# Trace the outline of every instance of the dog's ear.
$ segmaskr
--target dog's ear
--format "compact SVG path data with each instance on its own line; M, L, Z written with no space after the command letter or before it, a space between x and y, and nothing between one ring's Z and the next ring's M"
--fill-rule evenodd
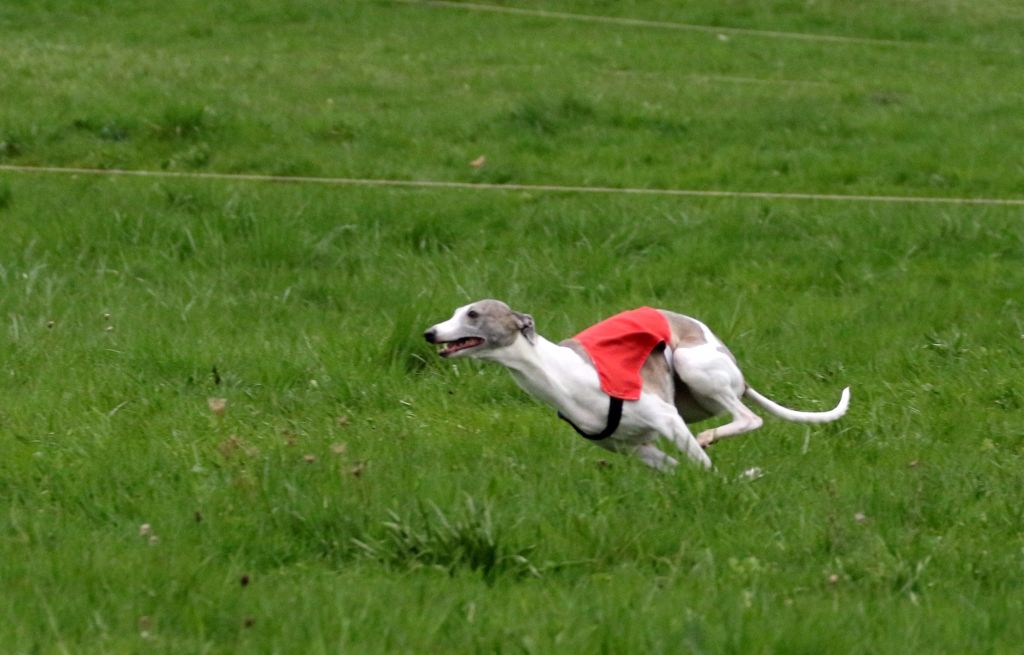
M513 311L517 328L532 346L534 342L536 334L533 317L531 315L519 312Z

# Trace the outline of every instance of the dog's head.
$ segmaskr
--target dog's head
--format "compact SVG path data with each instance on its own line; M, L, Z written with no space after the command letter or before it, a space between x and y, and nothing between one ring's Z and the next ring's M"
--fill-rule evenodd
M438 344L440 357L472 356L485 358L500 349L510 347L522 336L532 345L536 335L533 319L530 315L514 311L505 303L497 300L485 299L458 308L450 319L429 328L423 335L429 343Z

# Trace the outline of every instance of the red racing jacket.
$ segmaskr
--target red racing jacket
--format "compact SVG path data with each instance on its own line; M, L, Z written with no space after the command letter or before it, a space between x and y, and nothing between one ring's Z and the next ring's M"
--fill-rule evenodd
M665 316L657 310L649 307L643 307L614 315L582 331L573 338L579 342L589 355L598 373L602 390L613 398L625 400L636 400L640 398L642 387L641 368L653 350L661 343L671 344L671 328Z

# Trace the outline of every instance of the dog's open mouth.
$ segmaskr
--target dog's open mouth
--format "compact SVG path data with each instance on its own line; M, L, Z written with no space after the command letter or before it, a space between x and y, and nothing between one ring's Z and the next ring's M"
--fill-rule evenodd
M461 351L477 347L483 344L485 340L478 337L467 337L453 341L438 343L439 355L443 357L447 357Z

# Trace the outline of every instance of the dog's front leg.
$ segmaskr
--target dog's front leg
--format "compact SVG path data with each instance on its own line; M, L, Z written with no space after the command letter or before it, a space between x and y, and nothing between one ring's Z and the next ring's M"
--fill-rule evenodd
M710 459L679 414L675 407L667 403L663 403L652 410L652 422L658 434L662 435L671 440L678 450L705 468L711 468L712 464Z
M674 469L678 464L677 460L663 452L651 443L635 443L628 441L616 439L612 437L594 443L602 448L618 454L635 456L649 467L662 472L668 472Z
M704 449L680 417L676 415L672 422L672 428L670 434L670 438L678 449L694 461L700 464L705 468L711 468L712 464L710 459Z
M678 465L678 461L665 453L655 446L651 444L646 444L631 447L628 452L638 457L646 465L656 470L663 472L670 472Z

